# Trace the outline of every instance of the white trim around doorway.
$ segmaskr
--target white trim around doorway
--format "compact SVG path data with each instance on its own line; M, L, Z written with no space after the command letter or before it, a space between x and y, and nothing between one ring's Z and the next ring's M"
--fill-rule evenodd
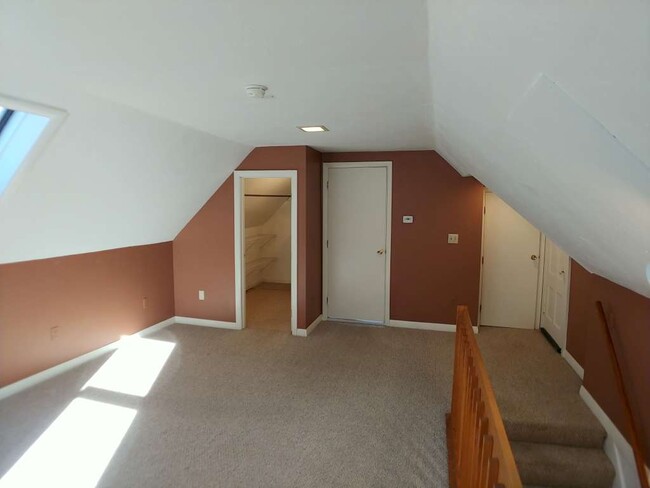
M243 238L245 227L245 216L243 204L243 180L255 178L289 178L291 182L291 311L291 331L293 335L298 335L297 318L297 308L298 301L297 297L298 283L298 176L296 170L239 170L234 172L234 232L235 254L235 291L236 313L236 328L241 329L245 328L245 300L246 294L244 250L245 242Z
M392 161L371 161L369 162L345 162L323 163L323 177L322 182L323 204L323 224L322 233L323 237L322 246L322 300L323 320L329 320L328 311L327 295L328 291L328 254L327 250L328 232L328 174L329 168L359 168L380 167L387 168L387 182L386 217L387 221L386 230L386 264L385 303L384 320L383 325L390 326L390 284L391 280L390 275L391 254L392 216Z

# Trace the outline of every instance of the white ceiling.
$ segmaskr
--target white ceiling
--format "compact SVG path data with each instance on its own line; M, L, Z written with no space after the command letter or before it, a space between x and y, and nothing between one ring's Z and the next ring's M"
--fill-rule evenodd
M36 209L23 215L23 206L58 209L50 231L21 224L11 228L24 245L32 236L58 243L57 252L77 251L78 225L89 220L85 214L104 213L106 225L89 224L93 249L170 239L209 196L252 146L306 144L324 150L436 149L463 173L476 176L590 269L650 297L650 286L644 273L650 260L649 184L650 152L650 4L649 0L593 0L589 2L558 0L365 0L355 1L171 0L89 1L77 0L0 0L0 92L66 109L71 116L51 148L63 146L54 157L48 150L21 184L21 192L31 196L54 189L63 194L1 203L0 218L15 221L35 218ZM248 100L243 89L249 83L268 84L273 99ZM45 245L29 251L0 256L0 261L46 254ZM331 132L315 134L298 132L296 125L325 124ZM124 206L99 205L118 192L124 195ZM126 209L138 200L147 212L136 219ZM545 101L567 115L567 120L541 107ZM137 139L152 131L158 135L139 147ZM109 125L102 120L104 110L115 115ZM131 141L119 150L110 147L125 139ZM181 188L178 202L170 197ZM163 175L150 182L146 175ZM55 234L62 227L70 236ZM604 146L611 152L594 152Z
M71 87L237 142L255 146L305 144L324 149L372 150L432 148L431 96L428 75L426 2L422 0L301 1L293 0L221 0L167 0L93 1L3 0L4 10L3 37L8 40L19 39L10 67L24 70L25 66ZM247 100L245 85L253 83L266 84L274 99ZM331 131L322 135L298 132L296 125L326 125Z

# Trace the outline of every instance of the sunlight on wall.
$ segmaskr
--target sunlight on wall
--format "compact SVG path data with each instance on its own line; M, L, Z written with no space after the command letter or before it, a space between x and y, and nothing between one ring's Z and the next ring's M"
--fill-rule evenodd
M175 346L173 343L136 337L127 337L122 339L118 349L84 386L82 390L90 387L142 397L147 395Z
M133 409L111 405L78 397L58 417L0 481L0 488L37 487L43 486L72 488L96 486L106 467L110 461L131 424L137 412Z

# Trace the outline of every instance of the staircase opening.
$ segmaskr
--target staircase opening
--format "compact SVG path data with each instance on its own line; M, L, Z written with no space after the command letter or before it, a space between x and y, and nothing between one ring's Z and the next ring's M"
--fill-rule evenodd
M603 450L606 432L598 420L580 397L581 380L562 357L557 354L539 330L525 330L485 327L476 337L488 371L521 479L525 486L543 486L583 488L611 488L615 473L614 468Z

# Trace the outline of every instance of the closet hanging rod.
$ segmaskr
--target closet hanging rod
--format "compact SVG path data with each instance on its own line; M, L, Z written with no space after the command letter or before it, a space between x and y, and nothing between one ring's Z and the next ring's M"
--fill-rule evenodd
M281 197L290 198L291 196L292 195L287 195L269 194L246 194L243 196L252 197Z

